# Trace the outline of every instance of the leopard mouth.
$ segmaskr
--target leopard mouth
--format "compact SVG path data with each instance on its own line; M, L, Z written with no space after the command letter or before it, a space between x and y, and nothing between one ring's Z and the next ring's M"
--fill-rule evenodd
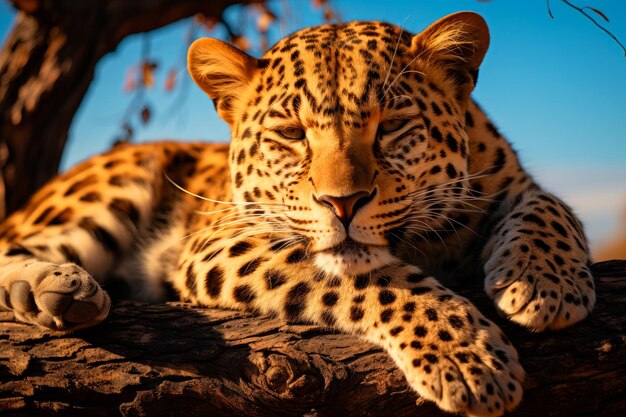
M339 244L331 248L315 253L315 261L318 267L328 273L338 275L355 275L367 273L398 261L389 251L387 246L379 245L371 245L360 243L351 239L347 239Z
M338 256L347 255L356 255L361 254L365 255L369 253L373 248L383 248L386 246L380 245L375 245L364 243L359 242L350 237L348 237L340 243L332 247L324 249L317 253L325 253Z
M349 237L347 237L344 241L328 250L335 252L353 251L362 250L368 246L368 245L358 242Z

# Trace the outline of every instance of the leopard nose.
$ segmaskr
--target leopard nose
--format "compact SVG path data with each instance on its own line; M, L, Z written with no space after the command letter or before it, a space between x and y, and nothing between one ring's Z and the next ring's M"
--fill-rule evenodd
M374 197L376 193L376 188L372 192L360 191L351 195L338 197L327 195L323 195L319 197L314 197L317 202L332 209L334 213L340 220L346 229L347 229L358 210L370 202Z

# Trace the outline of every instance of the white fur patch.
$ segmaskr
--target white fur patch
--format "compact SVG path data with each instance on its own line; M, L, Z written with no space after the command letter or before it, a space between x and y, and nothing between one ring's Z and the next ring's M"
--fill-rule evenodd
M315 256L315 263L320 269L328 274L337 275L357 275L367 273L393 263L399 262L398 259L393 256L385 248L368 248L367 254L364 250L345 250L333 253L327 252L317 253Z

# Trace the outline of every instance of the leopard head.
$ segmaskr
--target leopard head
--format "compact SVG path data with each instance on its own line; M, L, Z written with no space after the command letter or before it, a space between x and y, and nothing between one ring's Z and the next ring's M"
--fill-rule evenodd
M355 22L304 29L278 42L259 60L222 41L205 37L193 43L188 53L188 68L194 80L213 100L218 113L231 127L230 161L233 197L262 230L296 236L306 242L318 265L330 273L361 274L394 262L393 247L400 244L409 236L435 229L446 223L453 199L468 193L468 140L465 128L465 110L489 41L488 29L483 19L472 12L460 12L439 20L415 36L394 25L378 22Z

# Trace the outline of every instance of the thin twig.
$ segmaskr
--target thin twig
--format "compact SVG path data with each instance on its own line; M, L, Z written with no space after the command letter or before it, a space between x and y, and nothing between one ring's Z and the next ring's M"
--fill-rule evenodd
M621 48L624 53L624 56L626 56L626 48L613 33L595 20L593 16L587 13L585 9L589 9L594 10L588 6L583 7L579 7L567 0L560 0L565 4L577 11L583 15L615 41ZM554 18L550 8L550 0L546 0L547 7L548 9L548 13L551 18ZM602 16L606 19L606 17L602 13L598 13Z
M553 19L554 19L554 17L551 10L550 5L550 0L546 0L546 5L548 12L550 18Z

